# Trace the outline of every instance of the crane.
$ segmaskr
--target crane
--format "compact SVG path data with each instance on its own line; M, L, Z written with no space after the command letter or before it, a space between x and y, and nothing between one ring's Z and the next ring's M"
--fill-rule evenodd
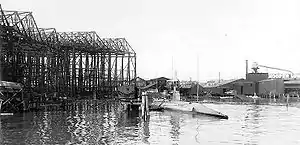
M289 74L290 79L292 77L290 76L294 76L294 73L292 71L285 69L284 69L273 67L262 65L260 65L256 62L254 62L252 66L252 68L254 71L254 73L258 73L258 69L261 67L271 69L278 70L286 72L290 73Z

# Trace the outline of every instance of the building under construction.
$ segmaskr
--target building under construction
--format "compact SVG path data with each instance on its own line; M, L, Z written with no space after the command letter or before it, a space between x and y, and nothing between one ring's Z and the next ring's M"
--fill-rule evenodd
M0 4L0 67L1 71L0 80L15 82L22 84L26 94L56 94L60 96L70 97L76 99L76 97L85 94L97 93L98 97L112 93L119 86L132 84L131 80L136 77L136 54L125 38L102 38L98 36L96 32L57 32L55 28L39 28L31 12L15 11L7 11L2 9Z

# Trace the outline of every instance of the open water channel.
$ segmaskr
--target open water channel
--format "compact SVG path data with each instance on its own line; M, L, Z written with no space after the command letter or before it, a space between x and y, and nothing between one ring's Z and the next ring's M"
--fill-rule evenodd
M112 101L103 101L102 105L92 106L88 109L84 108L79 108L73 111L32 112L28 113L17 114L13 116L1 116L0 131L0 143L3 144L96 144L161 144L165 145L170 144L226 144L230 145L235 144L260 144L265 145L284 144L289 145L296 144L300 144L300 109L295 107L258 105L238 105L216 104L205 104L209 107L219 111L229 116L229 120L224 120L212 117L189 114L178 112L165 111L161 112L151 112L148 121L144 121L135 113L129 113L122 111L122 107L118 102Z

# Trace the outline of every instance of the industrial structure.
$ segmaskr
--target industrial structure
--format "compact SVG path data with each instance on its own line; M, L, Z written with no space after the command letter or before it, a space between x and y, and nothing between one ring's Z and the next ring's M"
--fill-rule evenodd
M57 94L57 96L74 97L83 94L97 93L99 97L106 94L111 94L118 86L133 84L132 79L136 77L136 54L125 38L102 38L98 36L96 32L57 32L55 28L39 28L31 12L15 11L7 11L2 9L0 4L0 79L7 81L19 83L23 85L26 94L32 96L32 94Z
M299 93L299 86L293 84L295 83L293 82L297 82L297 78L295 77L295 73L289 70L280 68L267 66L265 65L261 65L256 62L254 62L251 69L254 71L252 73L248 73L248 71L246 71L246 80L251 81L255 83L255 93L259 95L264 96L272 95L279 96L283 94L290 94ZM280 73L274 74L257 72L261 68L271 69L273 70L280 71ZM248 67L248 62L246 59L246 70Z
M285 69L278 68L274 67L267 66L265 65L261 65L256 62L254 62L252 66L252 68L254 72L255 73L257 74L259 69L261 68L265 68L274 70L281 71L282 73L272 74L268 77L272 78L281 78L286 79L294 77L294 73L292 71ZM286 73L283 73L284 71ZM247 64L247 61L246 62Z
M299 79L295 77L295 73L289 70L264 65L260 65L255 62L251 68L254 72L248 72L248 60L246 60L246 78L236 79L219 82L208 82L203 86L207 92L211 93L212 95L225 96L229 93L234 90L238 95L257 95L262 97L275 96L277 97L285 95L300 96L300 83ZM275 74L271 74L267 72L261 72L257 71L261 68L265 68L280 71L280 73Z

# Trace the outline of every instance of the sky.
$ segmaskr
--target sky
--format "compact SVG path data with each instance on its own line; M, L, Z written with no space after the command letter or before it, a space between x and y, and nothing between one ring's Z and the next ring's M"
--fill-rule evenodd
M74 31L96 31L100 37L125 37L137 54L137 75L145 79L164 76L172 78L176 69L177 78L181 80L205 80L218 79L220 73L221 79L229 79L245 77L245 60L249 60L249 67L254 62L263 65L286 69L290 70L296 73L300 72L300 48L300 1L296 0L125 0L46 0L1 0L3 10L32 11L39 28L56 28L57 32ZM262 70L260 71L271 71L273 70Z

